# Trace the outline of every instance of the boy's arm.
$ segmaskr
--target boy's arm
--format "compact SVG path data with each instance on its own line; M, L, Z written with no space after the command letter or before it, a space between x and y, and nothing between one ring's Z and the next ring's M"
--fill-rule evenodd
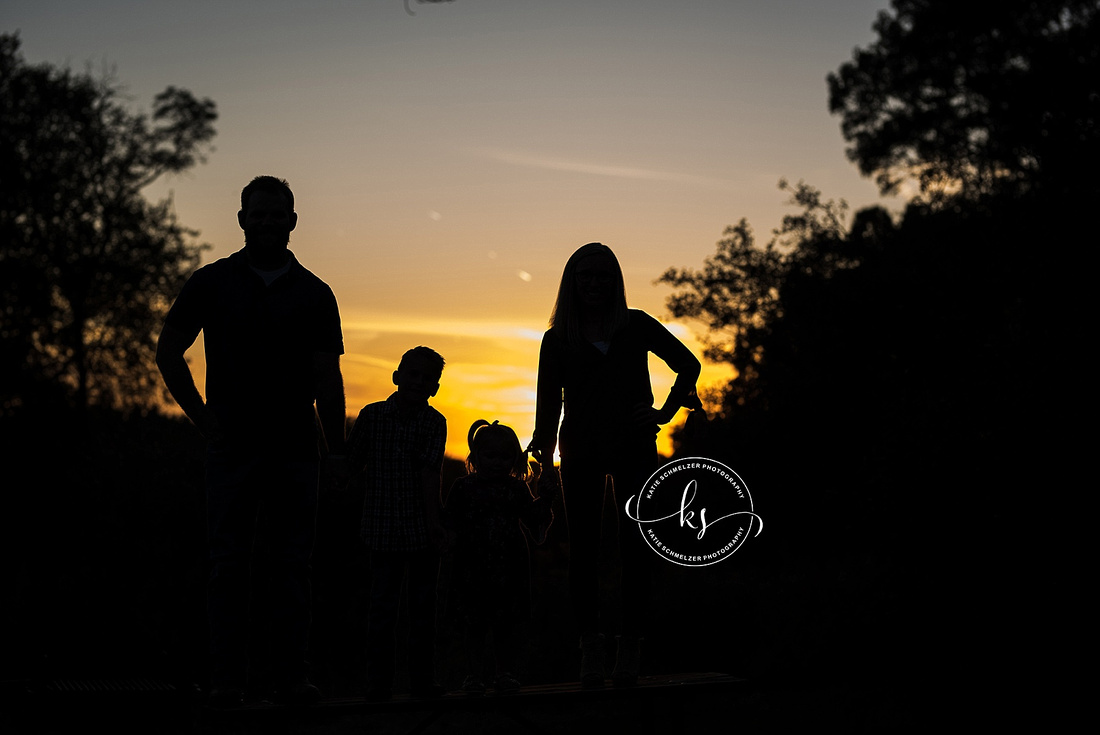
M442 522L442 500L441 496L442 468L446 437L446 421L439 415L439 423L434 429L428 445L430 449L420 473L426 519L429 533L433 542L442 549L446 541L446 534Z

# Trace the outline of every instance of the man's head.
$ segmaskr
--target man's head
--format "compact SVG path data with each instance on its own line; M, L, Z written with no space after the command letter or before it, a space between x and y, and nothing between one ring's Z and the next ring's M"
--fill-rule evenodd
M439 388L439 382L445 363L444 358L428 347L418 346L404 353L397 369L393 372L392 381L397 387L399 396L403 399L416 403L425 403L436 394Z
M254 264L262 268L279 268L286 262L286 250L290 234L297 224L297 215L294 211L294 196L286 181L272 176L261 176L254 178L241 192L241 208L238 214L238 222L244 232L247 251Z

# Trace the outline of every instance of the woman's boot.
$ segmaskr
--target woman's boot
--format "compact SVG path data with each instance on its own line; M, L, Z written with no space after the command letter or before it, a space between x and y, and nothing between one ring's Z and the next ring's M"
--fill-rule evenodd
M602 635L593 634L580 637L580 647L582 654L581 661L580 682L583 689L600 688L604 686L605 670L605 656L604 639Z
M641 638L632 636L620 635L618 639L616 662L612 678L614 686L621 687L634 686L637 682L639 667Z

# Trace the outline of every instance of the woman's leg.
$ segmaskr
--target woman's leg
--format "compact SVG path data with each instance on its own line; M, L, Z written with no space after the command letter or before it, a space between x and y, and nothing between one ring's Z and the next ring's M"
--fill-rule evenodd
M622 604L621 617L621 635L641 639L645 631L651 594L653 565L657 558L640 533L636 522L626 517L625 506L628 500L642 491L643 485L657 468L658 457L655 443L617 453L612 470L616 506L619 525L619 544L622 563L621 578Z
M477 616L471 616L464 626L464 633L463 640L466 657L466 664L467 682L471 685L470 690L477 686L484 692L485 670L484 659L489 625L485 620Z
M570 539L569 582L571 602L580 637L581 658L580 679L583 688L602 688L605 676L603 636L599 632L600 591L599 586L599 554L602 526L602 511L607 474L602 464L595 460L567 460L563 458L561 465L563 496Z
M562 458L561 464L562 490L569 536L569 584L571 603L579 634L583 637L599 634L599 588L598 567L606 473L597 461Z

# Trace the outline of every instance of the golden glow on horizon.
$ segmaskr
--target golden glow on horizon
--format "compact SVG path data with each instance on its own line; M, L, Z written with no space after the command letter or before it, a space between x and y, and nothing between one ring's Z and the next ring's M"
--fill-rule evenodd
M437 350L447 361L437 395L430 403L447 418L448 428L447 455L460 460L467 455L466 432L476 419L496 420L515 429L524 447L530 440L534 422L539 347L543 332L542 325L467 319L430 319L396 315L352 313L343 322L345 353L341 360L349 418L354 418L365 404L386 399L395 389L391 379L404 351L421 344ZM651 356L650 368L655 400L660 405L671 387L675 376L659 359ZM201 337L187 354L200 392L204 390L205 366ZM704 364L700 388L722 383L732 377L728 367ZM682 324L672 323L665 325L698 356L702 352L690 331ZM663 427L658 437L658 450L666 456L672 453L670 430L685 419L682 410L671 425Z
M447 455L464 459L467 449L465 441L467 428L477 419L497 420L514 428L525 446L530 440L534 422L539 347L544 325L520 324L504 321L435 318L431 319L389 315L353 314L344 321L345 356L342 361L349 415L355 416L364 404L387 398L393 391L392 375L404 351L421 344L437 349L447 362L437 395L430 403L448 419ZM662 403L676 377L659 359L651 356L650 368L655 400ZM700 386L729 380L729 370L721 366L704 365ZM665 325L699 355L702 351L685 325L674 323ZM657 440L660 453L667 455L672 452L670 428L684 420L681 413L671 425L663 428Z

